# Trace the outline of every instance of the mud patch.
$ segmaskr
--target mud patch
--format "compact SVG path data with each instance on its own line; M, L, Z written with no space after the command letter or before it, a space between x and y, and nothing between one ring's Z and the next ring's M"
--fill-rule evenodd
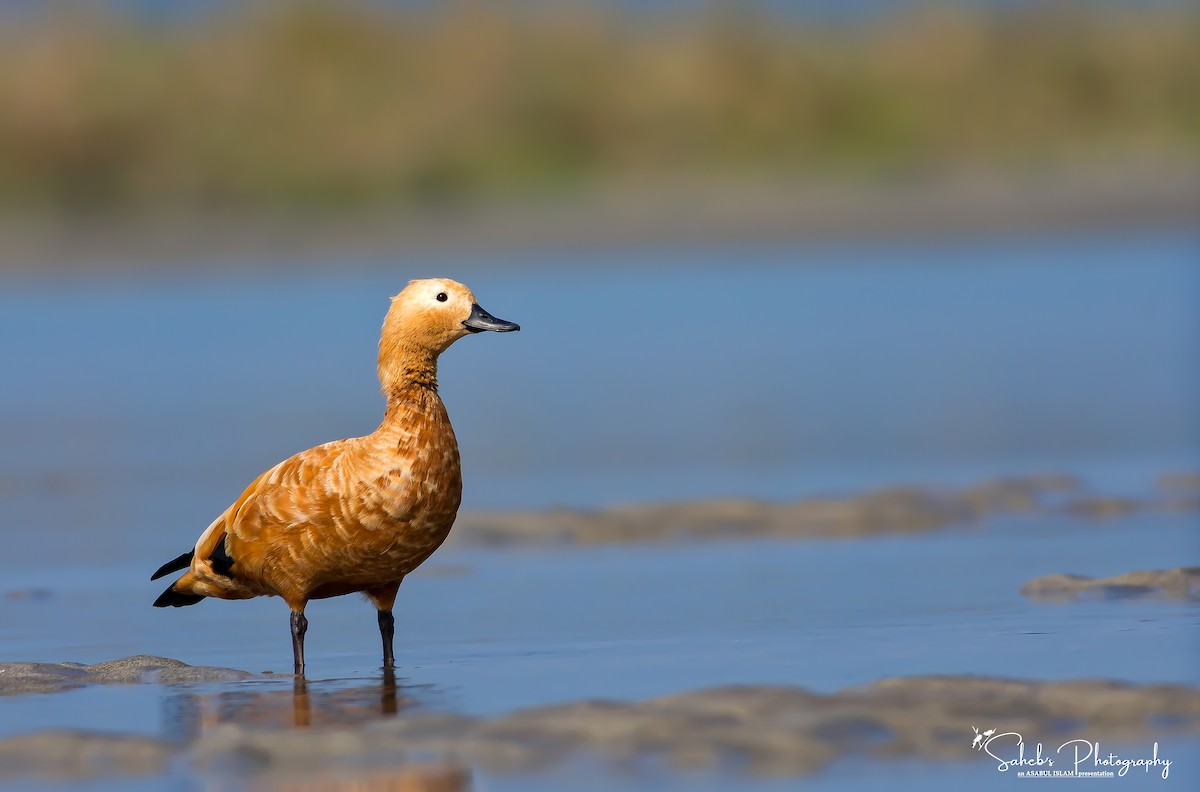
M1066 515L1086 519L1114 518L1154 510L1177 513L1200 510L1200 497L1179 487L1191 481L1189 475L1175 474L1166 480L1177 483L1142 498L1103 496L1087 493L1081 481L1064 473L990 480L958 490L895 487L846 498L814 498L782 503L733 499L619 506L591 511L562 509L536 512L479 512L460 515L449 541L472 545L583 545L740 538L848 538L923 532L978 525L993 517L1017 514Z
M351 727L271 729L226 722L207 727L185 750L187 760L205 774L249 776L268 782L347 770L401 770L423 762L451 768L470 767L500 773L528 773L580 760L627 768L647 760L674 768L804 776L853 753L879 760L890 758L948 760L973 759L971 724L1045 741L1083 737L1104 741L1200 731L1200 689L1175 685L1139 686L1100 680L1041 682L965 676L931 676L888 679L826 695L790 686L735 686L712 688L636 702L588 700L519 711L497 718L475 718L446 712L402 711L394 718ZM0 765L8 775L106 775L151 772L162 767L172 749L169 741L80 732L46 732L0 740Z
M828 695L787 686L737 686L713 688L638 702L584 701L520 711L492 720L443 713L411 712L353 730L303 731L259 731L228 723L203 736L191 749L192 760L202 768L243 767L251 757L254 773L385 762L416 756L446 757L494 772L528 772L573 760L598 757L624 767L650 758L680 769L737 770L776 775L798 775L813 772L839 758L858 753L877 758L967 759L973 755L967 721L1043 739L1094 734L1094 739L1137 738L1169 721L1173 731L1200 731L1200 689L1172 685L1136 686L1104 681L1035 682L962 676L894 678Z
M246 672L225 668L193 666L171 658L140 655L89 665L74 663L41 663L19 662L0 663L0 695L56 692L93 684L125 684L143 682L180 683L236 680L252 676Z
M39 775L52 778L81 778L120 775L143 775L155 773L164 769L174 751L166 741L146 737L67 731L53 731L18 736L0 740L0 778L30 775Z
M1040 577L1030 581L1021 588L1020 593L1031 598L1055 601L1067 601L1083 598L1108 599L1122 599L1151 597L1200 601L1200 566L1162 570L1137 571L1105 578L1098 578L1069 574L1058 574Z

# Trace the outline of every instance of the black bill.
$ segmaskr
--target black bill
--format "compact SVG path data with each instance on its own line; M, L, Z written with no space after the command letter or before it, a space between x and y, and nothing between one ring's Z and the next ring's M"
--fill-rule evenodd
M462 324L472 333L487 331L503 332L520 331L520 325L494 317L477 304L472 304L472 309L470 315Z

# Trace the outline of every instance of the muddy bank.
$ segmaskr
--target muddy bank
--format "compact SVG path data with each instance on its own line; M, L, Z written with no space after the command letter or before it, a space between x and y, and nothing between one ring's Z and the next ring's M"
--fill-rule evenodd
M854 537L931 531L957 526L967 527L1004 514L1056 514L1088 519L1123 516L1148 510L1189 511L1200 509L1200 497L1193 490L1178 486L1160 488L1144 498L1114 497L1089 494L1077 478L1063 474L995 479L957 490L911 488L891 488L846 498L812 498L789 503L736 500L721 500L618 506L595 511L561 509L541 512L479 512L460 515L450 541L476 545L607 544L642 541L749 538L821 538Z
M1058 574L1040 577L1028 582L1020 589L1020 593L1030 598L1057 601L1067 601L1080 598L1119 599L1150 597L1200 601L1200 566L1162 570L1136 571L1105 578L1096 578L1071 574Z
M1018 732L1028 739L1051 742L1083 736L1096 740L1137 739L1200 731L1200 689L1173 685L1136 686L1099 680L1040 682L962 676L893 678L827 695L789 686L737 686L713 688L636 702L583 701L519 711L498 718L480 719L445 712L403 711L390 719L331 729L260 729L235 722L208 726L185 751L188 762L207 773L278 777L355 767L402 767L413 758L447 760L494 772L530 772L578 759L621 765L649 759L680 769L743 770L756 774L799 775L816 771L838 758L858 753L874 758L974 759L972 727ZM106 774L147 772L161 767L171 752L167 741L98 734L52 732L0 740L0 774Z
M176 683L222 681L242 679L251 676L246 672L225 668L191 666L175 659L140 655L95 664L7 662L0 663L0 696L27 693L55 692L92 684L126 684L142 682Z
M377 760L396 753L448 756L494 772L528 771L571 759L599 756L620 764L653 758L681 769L729 769L737 765L754 773L796 775L812 772L843 756L863 752L875 759L896 758L965 759L972 756L970 723L1049 740L1091 734L1106 740L1165 733L1164 722L1177 732L1200 730L1200 690L1178 686L1132 686L1102 681L1037 682L969 677L918 677L890 679L828 695L785 686L739 686L708 689L638 702L585 701L522 711L488 721L447 714L413 713L357 730L320 734L309 732L254 732L229 723L204 736L191 750L192 761L204 768L236 765L258 772Z
M0 779L33 775L51 778L85 778L121 775L144 775L163 771L176 750L166 741L148 737L71 731L50 731L13 737L0 740Z
M1200 493L1200 471L1180 471L1161 474L1157 480L1157 487L1162 491L1168 493L1186 493L1195 494Z

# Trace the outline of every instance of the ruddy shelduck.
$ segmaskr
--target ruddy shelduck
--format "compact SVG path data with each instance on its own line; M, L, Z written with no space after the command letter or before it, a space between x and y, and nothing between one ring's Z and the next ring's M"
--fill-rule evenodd
M367 436L326 443L292 456L261 474L202 534L193 549L158 568L151 580L187 568L153 604L157 607L193 605L208 596L227 600L279 595L290 607L295 672L304 671L305 607L310 600L362 592L376 608L385 668L393 667L394 603L401 581L442 545L453 525L461 498L460 458L456 438L437 388L437 362L440 354L463 336L484 331L509 332L521 329L517 324L495 318L480 307L468 287L449 279L412 280L392 301L383 324L378 353L378 372L387 405L381 425Z

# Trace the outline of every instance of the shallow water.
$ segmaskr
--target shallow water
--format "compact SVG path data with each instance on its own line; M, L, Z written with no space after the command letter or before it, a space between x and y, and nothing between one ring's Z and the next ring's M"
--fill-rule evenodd
M415 704L487 716L586 696L637 699L709 686L742 682L792 684L827 692L892 675L962 673L1044 679L1106 677L1144 682L1199 682L1195 606L1171 601L1140 600L1042 604L1020 597L1019 587L1031 577L1063 570L1099 575L1174 565L1196 553L1195 517L1155 515L1096 524L1068 518L1008 518L985 530L854 541L752 542L543 551L446 551L406 583L396 611L401 692ZM0 601L6 655L50 662L69 656L86 663L143 652L181 658L191 663L287 673L290 660L286 609L279 601L211 602L177 612L140 607L150 586L132 564L107 571L118 579L96 593L88 569L73 570L77 583L42 601ZM175 734L186 728L164 720L158 704L176 694L156 687L100 687L6 700L0 735L42 726L118 727L129 731ZM378 636L370 606L350 596L310 605L310 688L319 693L346 688L378 689ZM275 682L260 680L234 689L292 688L290 675ZM104 629L119 614L119 630ZM450 564L455 574L434 574Z
M521 708L585 698L639 699L710 686L745 682L791 684L827 692L893 675L948 673L1043 679L1102 677L1145 682L1200 683L1195 605L1159 600L1095 601L1052 606L1023 599L1016 591L1029 577L1066 569L1102 575L1133 568L1164 567L1196 555L1195 517L1153 515L1099 523L1060 517L1007 518L986 529L860 541L750 542L573 550L448 552L406 584L397 610L400 668L393 692L381 684L375 626L369 606L351 597L314 603L310 610L310 678L301 714L290 677L192 685L94 686L58 693L0 698L0 736L45 728L103 729L184 739L225 720L274 727L357 723L413 706L495 716ZM86 662L145 652L258 671L286 671L290 659L285 609L277 600L208 604L176 612L144 608L148 587L133 563L107 570L115 580L98 592L87 582L98 574L83 568L63 571L78 581L43 600L0 601L0 619L6 656L49 661L70 657ZM946 774L928 762L930 781ZM32 573L15 578L19 585L39 578ZM1198 747L1176 736L1168 745Z
M1046 470L1077 474L1102 493L1147 494L1159 472L1200 467L1200 244L1182 234L857 248L645 252L487 261L350 262L346 274L286 276L271 267L230 276L12 284L0 297L3 371L13 373L0 391L0 500L5 507L0 592L45 589L45 597L0 600L0 659L93 662L133 654L162 654L192 663L285 672L290 659L285 608L274 599L155 611L149 571L184 548L257 472L290 453L324 440L370 431L380 415L373 350L387 297L412 276L443 273L468 279L486 309L524 325L519 336L469 338L446 354L440 380L463 447L467 508L574 506L729 495L781 499L900 483L956 485L993 475ZM851 541L747 542L514 551L446 548L404 586L396 609L400 676L392 706L379 678L376 627L368 606L352 597L312 604L307 705L316 723L382 717L387 706L436 708L485 715L584 697L642 698L726 683L782 683L829 691L904 674L967 673L1045 679L1085 677L1200 683L1195 605L1147 600L1045 605L1016 593L1029 578L1058 571L1102 575L1196 563L1195 516L1147 513L1103 522L1044 516L1006 518L985 528ZM213 718L286 725L297 717L292 682L287 676L242 683L97 687L0 699L0 735L66 726L185 737ZM918 764L903 770L929 786L946 776L982 782L993 773ZM893 771L844 768L829 777L871 786ZM512 780L488 779L488 789L535 788Z
M51 531L89 515L120 535L164 534L163 553L219 512L247 480L286 455L322 441L371 431L382 413L373 357L386 300L411 277L445 272L469 280L485 308L523 323L520 335L469 337L442 359L442 392L457 426L465 462L465 508L579 505L712 495L784 498L914 480L945 482L1035 469L1103 471L1138 465L1146 472L1196 461L1200 440L1200 237L1182 234L858 248L638 252L495 260L348 262L342 275L288 274L269 267L234 275L13 284L0 297L4 371L21 373L0 390L0 430L10 451L0 462L0 480L45 502L45 489L58 496Z

